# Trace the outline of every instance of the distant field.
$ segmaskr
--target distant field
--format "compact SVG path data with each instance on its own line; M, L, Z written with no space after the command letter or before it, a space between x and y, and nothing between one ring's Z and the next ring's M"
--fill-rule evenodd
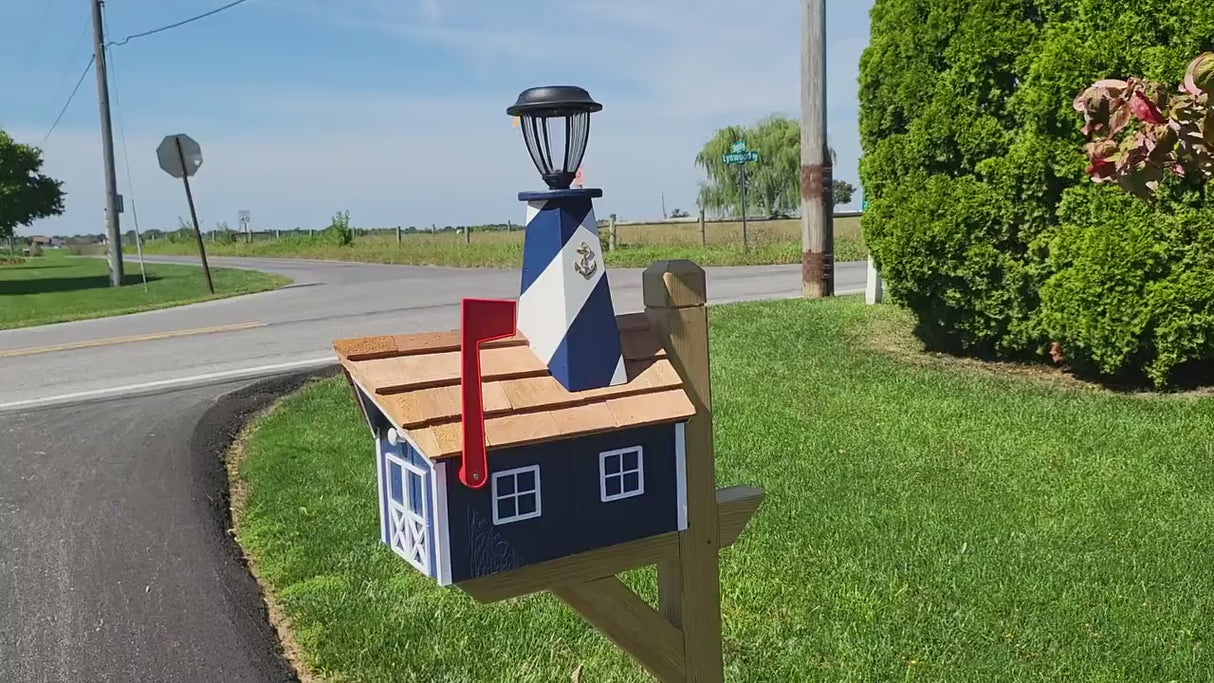
M256 239L251 243L207 244L208 253L219 255L330 259L369 262L470 267L517 267L521 264L523 231L472 231L470 242L466 244L462 235L453 232L405 235L399 246L392 230L357 237L353 244L342 247L325 243L318 236L286 235L278 239ZM606 254L607 265L619 267L644 267L658 259L689 258L704 266L777 264L801 263L799 220L752 221L748 227L750 249L743 252L741 222L706 223L706 246L701 246L697 222L618 225L618 249ZM835 219L835 261L863 260L867 255L860 233L860 218ZM193 242L145 241L144 251L155 254L194 254Z
M115 288L109 286L107 262L103 259L72 257L61 251L47 250L44 256L29 259L20 264L0 266L0 329L13 328L130 313L273 289L289 283L289 278L250 270L212 269L215 294L208 294L201 267L186 265L148 264L146 271L148 283L145 291L137 263L127 262L123 287Z

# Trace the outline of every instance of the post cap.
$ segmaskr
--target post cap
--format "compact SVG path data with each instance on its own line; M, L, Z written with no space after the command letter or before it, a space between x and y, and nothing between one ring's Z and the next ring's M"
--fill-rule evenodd
M671 260L655 262L642 273L644 306L656 308L679 308L706 305L706 277L704 269L688 259Z

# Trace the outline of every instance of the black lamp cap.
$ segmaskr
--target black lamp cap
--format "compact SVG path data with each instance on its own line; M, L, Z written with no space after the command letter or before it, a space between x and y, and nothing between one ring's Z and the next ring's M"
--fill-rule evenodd
M527 89L520 93L515 104L507 108L507 114L513 116L547 116L554 117L586 112L596 112L602 110L602 105L594 101L585 89L575 86L541 86Z

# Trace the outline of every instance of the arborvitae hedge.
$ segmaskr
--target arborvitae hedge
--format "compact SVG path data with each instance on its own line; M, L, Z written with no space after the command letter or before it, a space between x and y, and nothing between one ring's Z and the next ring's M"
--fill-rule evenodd
M861 177L870 206L863 219L865 238L895 300L905 303L917 315L919 336L932 348L998 357L1041 357L1057 341L1068 364L1079 370L1123 378L1148 377L1159 386L1179 380L1214 362L1214 200L1214 183L1167 181L1153 204L1128 196L1114 185L1094 185L1084 177L1082 120L1071 107L1075 96L1098 78L1138 76L1178 85L1189 59L1214 47L1214 0L876 0L871 15L871 43L862 58L860 76Z

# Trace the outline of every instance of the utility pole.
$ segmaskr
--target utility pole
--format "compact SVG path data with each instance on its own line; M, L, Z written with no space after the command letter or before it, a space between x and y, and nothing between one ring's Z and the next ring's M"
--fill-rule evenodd
M99 102L103 158L105 167L106 219L107 236L110 244L108 252L109 273L111 286L117 287L122 285L123 277L123 269L121 235L117 201L116 176L113 140L108 93L105 48L102 19L102 0L91 0L94 37L95 56L94 60Z
M801 161L800 184L801 206L802 295L809 299L832 296L834 292L832 162L826 142L826 75L825 0L801 0L802 9L801 78Z

